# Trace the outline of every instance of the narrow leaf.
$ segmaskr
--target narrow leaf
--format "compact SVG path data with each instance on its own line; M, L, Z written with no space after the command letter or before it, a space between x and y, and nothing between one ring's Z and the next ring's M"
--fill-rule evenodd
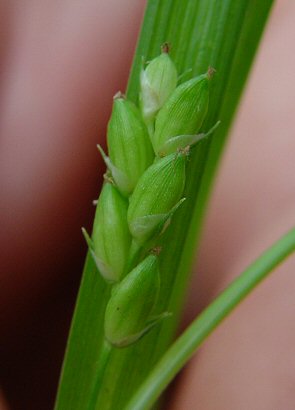
M192 356L197 348L201 345L212 332L228 315L269 273L295 250L295 228L294 228L267 250L221 293L192 323L168 350L154 367L148 376L127 405L123 410L145 410L149 409L179 371Z

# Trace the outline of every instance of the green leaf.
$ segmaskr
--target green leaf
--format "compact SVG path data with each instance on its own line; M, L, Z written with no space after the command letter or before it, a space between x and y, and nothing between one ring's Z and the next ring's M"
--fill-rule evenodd
M248 294L278 265L286 258L295 251L295 228L294 228L267 250L236 279L202 312L173 344L154 367L148 376L127 405L123 410L146 410L150 408L169 383L211 333Z
M167 311L173 314L169 320L164 321L140 341L133 346L123 349L113 349L107 363L98 399L96 400L95 376L98 371L100 351L103 341L103 317L109 291L98 275L92 261L87 259L71 329L55 409L60 410L75 410L88 409L88 402L96 403L96 409L105 410L117 410L123 407L171 342L177 325L193 259L207 201L216 167L226 140L226 136L259 41L272 1L266 0L149 0L133 64L126 97L138 103L139 80L142 60L148 61L159 54L160 46L166 41L171 44L171 55L180 74L186 72L191 77L205 72L209 66L214 67L217 71L211 83L209 110L202 130L209 130L219 119L221 123L212 138L196 146L187 169L187 181L184 196L188 199L174 217L162 240L163 250L160 256L161 288L157 309L158 313Z

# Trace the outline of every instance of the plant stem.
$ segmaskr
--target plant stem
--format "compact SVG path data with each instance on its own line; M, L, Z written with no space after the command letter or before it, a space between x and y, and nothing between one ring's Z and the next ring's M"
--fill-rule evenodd
M189 359L191 358L195 351L213 331L228 315L269 273L295 250L295 227L267 250L221 293L192 323L168 350L151 371L148 376L127 405L123 410L146 410L150 408L175 376Z
M104 340L100 353L99 362L99 366L95 377L93 390L90 396L89 407L88 405L88 410L94 410L97 398L100 388L106 367L112 350L112 346L105 340Z

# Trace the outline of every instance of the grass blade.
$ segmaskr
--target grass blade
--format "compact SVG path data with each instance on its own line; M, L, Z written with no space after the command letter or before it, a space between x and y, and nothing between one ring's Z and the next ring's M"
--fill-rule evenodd
M295 227L267 250L236 279L202 312L173 344L163 356L152 370L125 408L125 410L144 410L149 409L179 371L192 356L197 348L201 345L212 332L228 315L269 273L295 250Z

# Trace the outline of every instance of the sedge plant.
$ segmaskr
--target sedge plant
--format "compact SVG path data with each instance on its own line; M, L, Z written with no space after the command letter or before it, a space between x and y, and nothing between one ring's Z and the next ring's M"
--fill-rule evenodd
M295 249L295 234L293 230L240 276L191 326L169 349L177 324L194 252L202 221L212 179L243 86L271 5L271 1L195 0L149 0L126 94L116 93L107 132L108 153L99 148L107 167L102 190L98 200L92 235L83 230L89 249L63 367L55 410L148 409L200 344L217 325L268 272Z

